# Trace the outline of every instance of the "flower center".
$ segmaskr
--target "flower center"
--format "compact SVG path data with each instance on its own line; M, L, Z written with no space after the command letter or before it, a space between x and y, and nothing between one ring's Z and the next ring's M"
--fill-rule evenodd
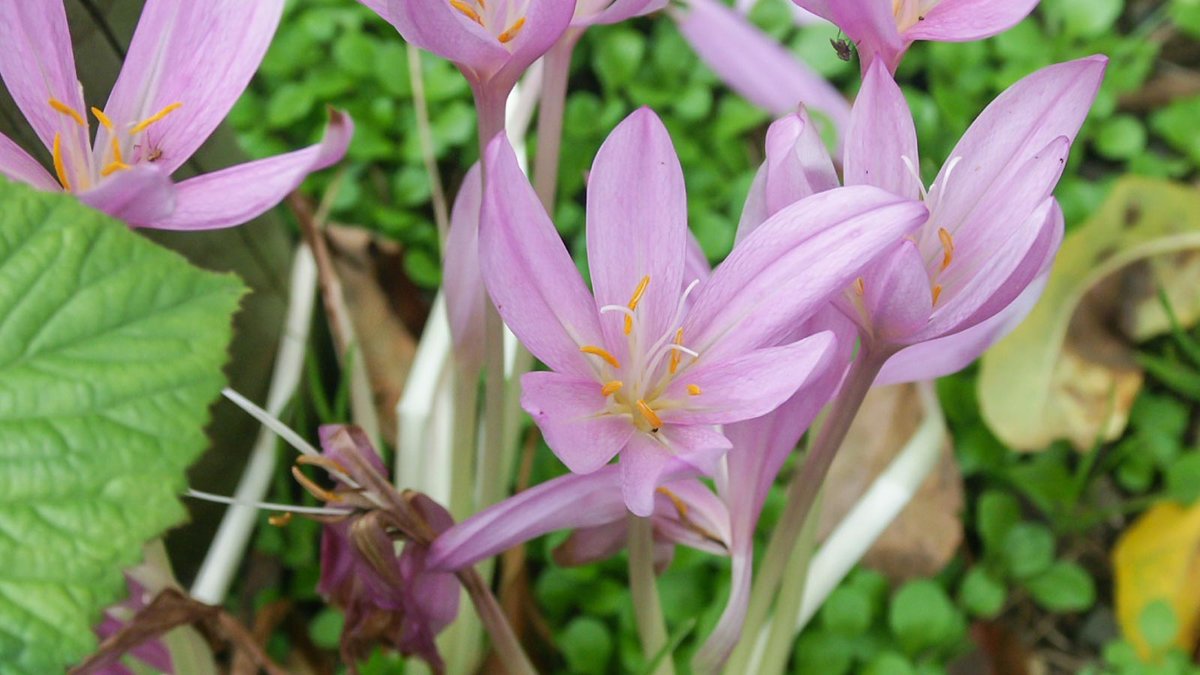
M174 102L143 120L127 125L127 129L121 129L100 109L93 106L90 110L98 121L97 138L98 143L100 129L104 129L108 134L109 145L102 149L98 147L88 154L86 147L69 154L64 147L63 135L56 132L52 146L53 165L58 179L64 190L70 192L77 188L86 189L90 184L119 171L132 168L123 151L124 144L143 133L149 128L183 106L182 102ZM50 98L47 103L52 109L70 119L87 134L89 130L89 125L84 114L55 98ZM154 162L162 156L162 150L152 146L148 146L133 163L140 161ZM84 179L84 185L72 185L71 175ZM93 170L93 157L100 157L98 169Z
M513 20L498 20L497 14L502 12L489 11L488 0L448 0L451 6L460 13L486 30L492 33L501 44L506 45L515 39L524 27L527 19L523 16L519 16ZM501 28L497 33L495 28Z
M667 331L651 344L645 342L639 324L646 325L641 315L645 308L638 309L650 283L650 276L644 276L635 288L627 305L610 305L601 308L601 314L616 313L623 315L623 332L626 337L630 362L623 365L608 349L594 345L582 345L579 351L595 358L601 394L606 398L605 413L626 416L641 431L656 433L663 425L661 411L683 407L683 402L672 400L663 394L675 378L698 358L699 354L684 345L684 334L681 324L688 295L698 282L693 282L682 295ZM687 390L689 396L696 397L703 393L699 385L689 384ZM685 365L683 360L685 356L691 360Z

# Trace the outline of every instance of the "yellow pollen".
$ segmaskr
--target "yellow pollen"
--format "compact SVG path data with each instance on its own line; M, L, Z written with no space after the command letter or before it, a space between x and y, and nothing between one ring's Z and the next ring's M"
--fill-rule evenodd
M98 108L92 106L91 111L101 125L105 128L111 131L115 128L110 118Z
M702 392L701 388L697 385L693 384L689 384L687 387L688 394L692 396L699 396Z
M286 512L282 514L270 516L268 519L269 524L275 527L286 527L293 519L293 512Z
M636 309L645 292L650 280L650 276L644 276L636 288L628 304L628 308L632 311ZM633 318L626 315L624 325L624 333L627 335L631 334L633 326Z
M482 26L483 24L482 18L476 10L461 0L449 0L451 6L476 23Z
M618 380L614 380L606 383L602 386L601 392L603 396L607 397L621 390L623 386L623 382Z
M858 277L855 281L853 287L856 294L861 297L865 295L865 282L862 277Z
M639 399L636 403L636 405L640 413L651 426L652 430L656 431L663 426L662 421L652 408L642 400Z
M67 176L67 173L61 146L61 134L56 133L54 138L52 151L54 168L60 183L67 192L71 192L71 186Z
M955 248L953 239L950 233L944 228L939 228L938 235L944 249L944 256L941 268L944 271L952 262Z
M135 125L130 131L131 134L137 134L144 131L153 124L163 119L171 113L177 110L184 105L180 102L176 102L166 106L158 112Z
M500 43L505 44L515 39L525 24L526 20L523 16L516 21L506 30L497 37Z
M114 161L104 167L101 171L101 176L106 177L119 171L130 169L133 167L121 161Z
M81 127L87 127L86 119L80 113L69 106L54 98L50 98L48 104L56 111L73 119Z
M113 151L114 163L123 163L124 161L120 148L120 143L118 138L114 135L112 139L111 146Z
M657 487L656 492L665 496L670 500L681 518L686 520L688 513L688 506L680 497L666 487Z
M669 374L675 374L679 366L681 358L681 352L677 350L672 350L670 355L669 366ZM683 336L683 329L681 328L677 330L674 340L674 344L678 346L682 346Z
M935 308L937 304L943 289L943 288L940 284L934 286L932 290L932 303Z
M599 357L615 368L622 367L616 357L606 350L600 347L592 345L587 345L579 347L581 352Z

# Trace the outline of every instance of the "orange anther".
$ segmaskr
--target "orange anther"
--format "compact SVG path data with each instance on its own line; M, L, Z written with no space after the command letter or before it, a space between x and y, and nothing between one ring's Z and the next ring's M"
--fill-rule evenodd
M689 384L687 387L688 394L692 396L699 396L702 392L701 388L697 385L693 384Z
M950 233L944 228L939 228L938 235L944 249L944 255L941 269L944 271L952 262L955 248L953 239Z
M267 519L269 524L276 527L286 527L293 519L293 512L284 512L286 513L271 516Z
M615 368L621 368L620 362L608 351L600 347L592 345L587 345L579 347L581 352L599 357L610 365Z
M61 145L61 134L56 133L54 138L52 150L54 168L60 183L63 187L65 191L71 192L71 186L67 176L67 173Z
M523 16L516 21L506 30L497 37L500 43L505 44L515 39L525 24L526 20Z
M618 380L613 380L606 383L602 386L601 392L603 396L607 397L619 391L623 386L623 382Z
M110 131L114 129L114 126L111 120L106 114L96 107L92 107L90 110L102 126Z
M54 98L50 98L48 103L54 110L71 118L81 127L87 127L87 122L83 115L69 106Z
M856 294L860 297L865 296L865 282L862 277L858 277L855 281L853 287Z
M663 426L662 420L651 407L642 400L639 399L636 403L638 409L641 414L650 425L655 432Z
M936 307L941 294L944 288L939 284L934 286L932 290L932 302L934 307Z
M672 350L669 361L669 374L675 374L679 366L681 358L681 352L678 350ZM674 344L681 347L683 339L683 329L679 328L674 339Z
M461 0L449 0L451 6L476 23L482 26L483 22L481 17L475 9Z
M160 121L173 112L184 105L180 102L176 102L166 106L162 109L150 117L136 124L129 132L135 134L140 133L156 122Z

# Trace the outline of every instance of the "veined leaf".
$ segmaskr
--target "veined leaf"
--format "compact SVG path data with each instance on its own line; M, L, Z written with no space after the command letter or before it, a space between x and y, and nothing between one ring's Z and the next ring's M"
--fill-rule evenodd
M185 518L178 496L185 487L185 469L207 445L203 428L224 380L221 370L231 336L231 317L244 290L237 278L200 271L178 256L139 237L122 224L66 196L39 192L0 180L0 440L0 674L61 672L96 646L91 630L103 607L122 597L122 570L141 559L142 544Z

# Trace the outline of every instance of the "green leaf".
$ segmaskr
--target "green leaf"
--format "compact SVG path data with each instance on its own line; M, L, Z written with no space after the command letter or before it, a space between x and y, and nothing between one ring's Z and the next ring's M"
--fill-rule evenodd
M1138 617L1138 625L1143 636L1152 649L1161 650L1169 646L1173 643L1180 628L1178 620L1171 605L1167 602L1159 600L1147 605Z
M963 607L973 615L985 618L994 618L1001 610L1007 597L1007 590L1002 582L996 579L982 566L975 566L968 571L963 580L959 590L960 601Z
M182 258L132 233L128 228L64 195L45 194L0 180L0 388L0 438L4 438L0 480L5 488L0 524L0 664L4 673L58 673L96 646L91 630L103 607L122 597L122 570L140 560L143 543L183 520L186 513L176 497L185 489L185 469L205 447L208 408L223 386L222 366L231 335L230 320L244 288L235 278L196 270Z
M868 663L863 671L864 675L912 675L916 672L910 661L900 654L893 652L882 652Z
M834 590L822 606L820 616L823 627L831 632L851 636L859 635L869 629L873 621L872 600L868 592L849 586L843 586Z
M572 621L559 636L557 642L562 648L563 654L572 672L581 673L606 673L614 648L613 640L606 625L597 620L589 617L581 617Z
M1054 536L1047 527L1033 523L1019 523L1012 528L1005 537L1004 555L1009 571L1015 578L1026 579L1046 571L1053 561L1055 545Z
M1172 499L1188 504L1200 499L1200 452L1191 452L1178 458L1168 467L1166 472L1167 492Z
M889 613L889 626L901 645L909 655L914 655L925 649L941 645L954 638L961 627L961 620L945 591L934 581L922 579L906 583L893 598Z
M1042 573L1026 581L1025 585L1035 601L1045 609L1057 613L1082 611L1091 607L1095 601L1096 592L1093 579L1085 570L1075 563L1064 561L1057 561Z
M1015 497L1008 493L992 489L982 495L977 503L976 527L984 545L985 553L997 554L1002 550L1004 541L1009 532L1021 519L1020 507Z
M1147 141L1147 133L1142 123L1138 118L1128 115L1117 115L1105 121L1098 131L1095 139L1096 149L1104 156L1110 159L1130 159L1140 153L1145 149Z
M636 73L645 56L646 40L642 33L623 27L614 27L602 33L593 56L592 66L607 90L615 90L627 84Z

